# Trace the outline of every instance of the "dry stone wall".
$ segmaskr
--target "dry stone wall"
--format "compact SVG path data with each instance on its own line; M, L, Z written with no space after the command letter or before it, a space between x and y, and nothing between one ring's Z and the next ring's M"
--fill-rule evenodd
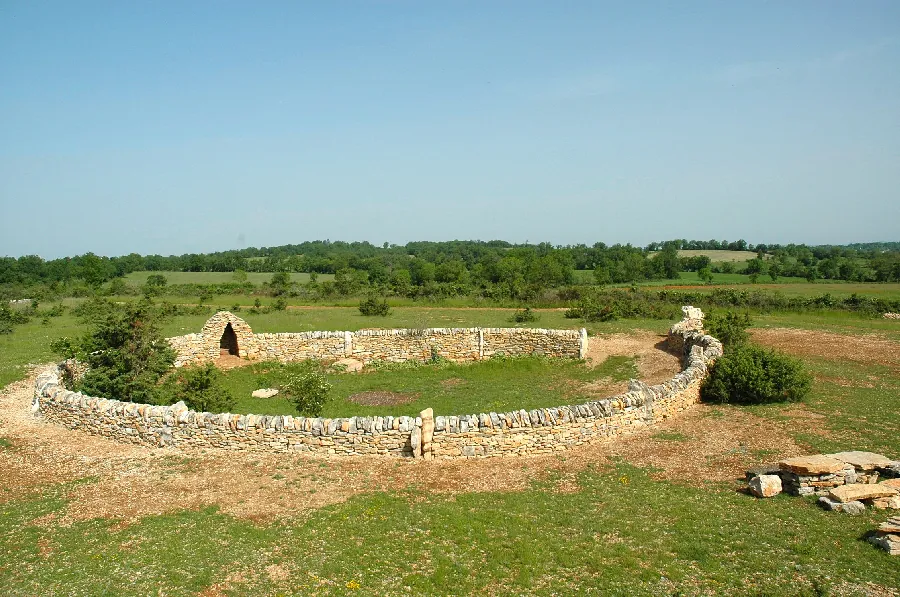
M330 419L297 417L200 413L189 410L182 402L172 406L152 406L91 397L64 389L57 367L41 373L36 380L33 410L52 422L125 441L154 446L208 447L276 452L313 452L325 454L376 454L433 458L483 457L556 451L614 436L676 414L699 401L699 385L707 373L709 364L723 353L721 343L695 328L677 332L684 356L684 370L670 380L653 387L634 380L627 393L600 401L541 409L444 416L427 409L417 417L368 416ZM541 351L551 356L582 355L587 345L584 331L468 329L449 330L356 332L316 332L304 334L251 334L248 326L239 333L229 313L216 322L215 332L224 320L233 325L242 351L291 359L300 354L349 354L369 360L379 358L405 360L431 357L431 347L460 359ZM208 356L213 353L208 337L203 333L174 340L187 354Z
M220 355L220 341L226 326L230 324L236 335L240 357L252 360L274 360L285 362L312 359L331 361L350 357L365 363L376 361L402 362L407 361L426 361L436 356L455 361L477 360L497 355L515 356L536 354L554 357L583 357L587 340L585 331L518 328L447 328L344 331L322 331L298 333L270 333L254 334L245 321L229 312L223 311L217 313L207 321L200 333L170 338L168 340L177 353L176 367L198 364L218 359Z

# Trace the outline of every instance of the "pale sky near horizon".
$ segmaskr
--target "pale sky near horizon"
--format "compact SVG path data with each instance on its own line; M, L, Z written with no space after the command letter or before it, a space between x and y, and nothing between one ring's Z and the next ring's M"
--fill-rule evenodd
M413 240L472 239L591 244L689 238L813 244L900 240L900 1L682 2L365 1L351 2L28 2L1 0L0 10L0 255L175 254L286 244L319 239L403 243Z

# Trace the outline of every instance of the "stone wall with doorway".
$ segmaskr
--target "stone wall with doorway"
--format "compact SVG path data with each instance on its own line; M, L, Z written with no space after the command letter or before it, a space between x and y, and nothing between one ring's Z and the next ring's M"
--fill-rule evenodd
M313 359L328 361L349 357L368 363L374 361L404 362L409 361L426 361L436 357L457 361L477 360L498 355L514 356L533 355L568 358L582 358L586 352L587 338L585 330L555 330L535 328L445 328L342 331L322 331L295 333L270 333L254 334L245 321L229 312L221 311L208 320L199 334L191 334L167 339L177 352L176 367L205 363L219 358L224 335L229 325L234 330L239 356L252 361L271 360L286 362Z

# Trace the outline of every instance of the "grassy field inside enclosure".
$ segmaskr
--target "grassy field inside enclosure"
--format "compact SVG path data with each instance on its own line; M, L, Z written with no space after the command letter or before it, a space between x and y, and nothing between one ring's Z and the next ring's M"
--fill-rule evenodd
M888 595L900 593L900 561L869 544L864 537L891 513L872 509L857 517L824 511L811 499L784 496L762 501L742 492L744 468L798 454L860 449L900 457L900 322L842 311L755 315L751 341L794 354L814 374L813 391L803 403L745 407L705 404L630 437L542 456L425 462L371 457L341 458L145 449L59 428L29 415L30 391L11 384L0 400L0 584L3 595L542 595ZM389 366L357 374L328 372L334 390L322 416L413 415L426 406L443 415L577 403L609 395L646 369L648 353L673 321L627 320L590 324L567 318L558 310L538 310L538 328L588 328L591 340L625 347L594 362L525 358L472 363ZM509 326L514 309L398 305L387 318L364 318L355 307L307 306L265 313L238 312L258 332L437 326L446 327ZM48 347L50 339L82 333L86 325L69 312L44 323L37 318L0 337L0 386L26 378L33 364L55 360ZM259 363L226 371L226 383L238 398L234 411L284 415L295 411L285 398L251 399L253 389L279 384L292 368ZM197 332L213 310L206 314L174 317L163 324L166 336ZM872 291L897 292L884 284Z

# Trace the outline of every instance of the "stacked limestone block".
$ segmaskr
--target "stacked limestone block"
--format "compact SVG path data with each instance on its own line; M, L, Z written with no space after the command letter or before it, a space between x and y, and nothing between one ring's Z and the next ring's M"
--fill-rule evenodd
M693 334L702 332L703 326L704 313L698 308L691 306L682 306L683 317L682 320L672 326L669 331L667 343L669 350L676 354L684 354L686 339Z
M177 354L175 366L195 365L217 360L220 355L220 340L227 325L231 324L238 342L239 356L251 360L272 360L288 362L310 359L329 361L353 358L365 363L378 361L397 362L423 362L438 357L454 361L471 361L498 355L542 355L561 358L584 358L587 345L586 330L556 330L521 328L446 328L345 331L319 331L299 333L270 333L254 334L245 321L226 311L220 311L208 320L199 334L191 334L167 339Z
M436 357L444 358L453 361L470 361L482 358L480 347L481 328L430 328L425 330L405 329L381 330L363 330L353 333L351 357L366 363L376 361L399 362L424 362Z
M858 479L854 467L846 462L824 455L813 455L787 459L779 463L779 475L782 480L784 491L790 495L801 496L813 495L824 496L833 488L849 483L856 483Z
M891 460L882 455L864 451L851 451L831 454L803 456L787 459L774 466L757 467L747 471L748 491L758 497L772 497L783 491L793 496L818 496L819 503L824 509L852 514L860 514L868 508L885 509L900 509L900 478L892 478L878 484L879 476L893 476L900 463Z
M881 524L875 532L874 536L870 537L869 541L887 551L891 555L900 555L900 517L894 517Z
M669 381L653 386L633 381L629 393L585 404L526 410L435 417L432 450L435 458L472 457L488 457L509 454L533 454L553 452L623 434L677 414L699 402L699 387L713 361L722 355L722 343L710 336L691 330L681 345L686 352L684 370Z
M282 362L292 362L311 359L330 361L344 358L349 332L320 331L297 333L267 333L255 334L256 350L250 358L257 360L270 360Z

